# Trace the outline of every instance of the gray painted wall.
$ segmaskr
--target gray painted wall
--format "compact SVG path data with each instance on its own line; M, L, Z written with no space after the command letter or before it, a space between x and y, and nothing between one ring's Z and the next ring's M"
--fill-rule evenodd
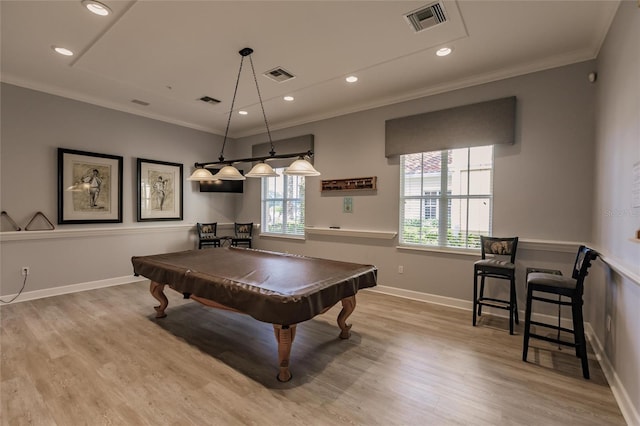
M385 120L508 96L517 95L517 137L514 146L495 146L494 204L493 235L516 235L528 240L587 241L591 239L591 209L593 200L590 186L582 182L593 182L594 150L593 124L595 88L586 78L596 65L590 61L446 93L275 132L274 140L309 133L315 134L316 157L314 163L323 176L307 179L306 208L308 225L319 227L335 226L365 230L398 231L399 170L398 159L387 159L384 155ZM446 254L423 251L396 249L397 240L365 240L354 238L308 236L306 243L272 238L260 238L257 244L261 248L302 253L308 255L372 263L379 267L380 284L419 292L466 300L471 298L471 264L477 255ZM321 194L320 179L378 176L378 191L372 194L353 193L353 213L342 213L343 194ZM260 221L260 181L247 181L248 194L237 208L242 220ZM265 135L240 139L238 148L249 154L253 143L265 142ZM535 262L543 254L523 251L519 262ZM524 276L520 281L520 300L524 294ZM399 264L404 267L404 274L397 273ZM567 258L561 257L560 262L572 262Z
M629 424L640 425L640 320L640 240L631 239L640 228L640 206L632 207L633 165L640 163L640 49L638 45L640 38L640 9L634 1L622 1L619 9L599 55L597 65L598 74L596 104L596 171L594 213L594 233L593 240L607 261L619 267L614 269L597 262L587 287L587 317L620 383L615 389L618 393L617 398L627 401L630 408L626 414ZM624 269L628 274L619 273ZM609 328L607 317L611 319Z
M1 149L2 209L8 211L19 224L26 224L35 211L41 211L53 222L57 222L57 147L123 156L123 225L136 224L136 157L184 164L185 179L190 174L194 163L217 157L222 141L219 136L60 97L3 83L1 89L2 122L1 135ZM205 197L198 193L197 183L185 182L184 199L184 220L192 223L198 219L220 218L232 221L235 214L233 203L215 193L212 197ZM96 227L102 225L62 225L58 228Z
M83 229L130 229L134 227L149 227L149 232L132 233L120 232L92 237L88 235L58 239L54 238L2 241L0 295L16 294L23 282L19 272L21 266L29 266L31 270L26 291L31 291L131 275L130 256L194 248L194 237L188 226L198 221L233 222L235 215L235 200L242 195L199 193L198 183L184 181L184 220L176 222L136 222L136 158L184 163L185 180L191 172L193 163L217 157L223 139L219 136L6 84L1 85L1 129L0 204L23 229L36 212L41 211L56 225L56 232ZM57 147L123 156L123 224L110 224L57 225ZM182 230L151 231L152 227L185 224ZM8 229L7 221L2 221L3 231Z

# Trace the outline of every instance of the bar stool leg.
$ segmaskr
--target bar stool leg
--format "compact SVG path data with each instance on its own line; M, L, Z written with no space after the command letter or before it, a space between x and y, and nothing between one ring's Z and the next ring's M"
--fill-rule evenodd
M480 291L479 295L479 299L483 298L484 296L485 281L485 277L483 274L481 277ZM478 316L481 316L482 314L482 304L479 304L478 307Z
M586 338L584 332L584 327L582 311L582 301L581 297L574 297L572 300L572 306L574 326L574 337L576 345L576 354L581 360L584 379L589 379L590 377L588 363L588 359L586 347Z
M519 325L519 318L518 307L517 296L515 280L515 276L512 281L513 292L514 296L514 305L515 323Z
M533 291L530 285L528 288L526 301L525 316L524 334L523 343L523 351L522 360L526 362L527 361L528 349L530 333L530 328L532 305L532 295Z
M510 280L510 290L509 313L509 331L510 335L514 335L514 314L515 288L515 284L514 280Z
M474 272L474 285L473 292L474 290L473 297L473 320L472 322L473 326L476 326L477 316L477 310L476 312L477 306L477 275L475 271Z

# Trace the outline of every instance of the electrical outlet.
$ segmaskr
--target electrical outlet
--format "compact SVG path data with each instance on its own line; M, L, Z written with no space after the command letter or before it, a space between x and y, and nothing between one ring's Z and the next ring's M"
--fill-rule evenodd
M398 268L398 272L399 274L403 274L404 272L404 267L403 265L399 265Z
M28 276L30 272L30 268L27 266L23 266L21 269L21 275L24 276Z

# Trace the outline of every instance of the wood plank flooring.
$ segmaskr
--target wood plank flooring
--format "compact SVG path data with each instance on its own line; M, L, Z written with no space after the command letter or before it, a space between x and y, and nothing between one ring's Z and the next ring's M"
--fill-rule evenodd
M1 322L1 425L467 425L625 425L624 421L598 363L590 349L591 380L583 380L576 353L533 340L528 363L521 362L522 332L510 337L505 319L483 316L479 326L472 328L470 312L364 291L357 295L357 308L348 321L353 324L351 340L338 340L339 329L335 323L340 304L325 314L299 325L292 351L291 368L293 379L286 383L277 382L277 352L272 326L244 315L207 308L168 289L168 317L156 321L147 283L136 283L3 306L0 310Z

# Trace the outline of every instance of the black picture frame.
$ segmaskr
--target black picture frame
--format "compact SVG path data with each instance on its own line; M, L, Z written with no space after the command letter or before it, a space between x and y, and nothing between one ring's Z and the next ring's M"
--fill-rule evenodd
M58 224L107 223L122 223L123 166L123 157L121 156L82 151L62 148L58 148Z
M183 164L147 159L137 158L137 221L168 221L183 220Z

